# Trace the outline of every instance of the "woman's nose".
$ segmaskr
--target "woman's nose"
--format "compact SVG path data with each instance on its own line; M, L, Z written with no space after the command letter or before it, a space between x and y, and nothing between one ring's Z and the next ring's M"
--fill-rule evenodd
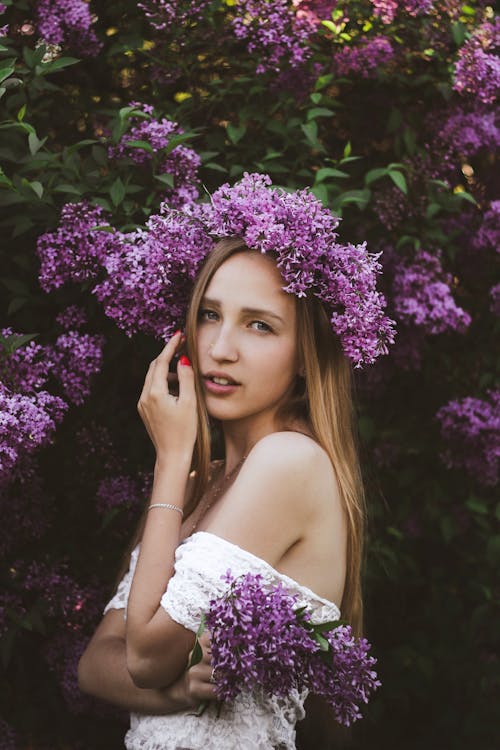
M214 360L223 361L223 360L232 361L236 361L238 357L236 343L233 335L227 328L221 327L218 332L214 337L209 347L209 352Z

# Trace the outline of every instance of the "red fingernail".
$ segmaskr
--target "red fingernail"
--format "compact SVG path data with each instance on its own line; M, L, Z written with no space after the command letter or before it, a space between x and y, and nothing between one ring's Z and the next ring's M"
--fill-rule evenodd
M178 331L177 329L173 335L174 336L175 336L180 333L181 333L181 329L178 329Z
M179 360L180 364L184 366L191 366L191 363L188 357L184 355L182 355Z

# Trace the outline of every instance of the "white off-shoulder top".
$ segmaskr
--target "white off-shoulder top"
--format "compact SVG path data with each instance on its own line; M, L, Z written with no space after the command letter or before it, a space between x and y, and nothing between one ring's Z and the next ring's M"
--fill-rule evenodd
M288 698L269 697L257 690L251 693L243 693L231 704L225 704L217 717L215 704L211 704L200 717L187 710L157 717L132 713L130 728L125 737L125 747L130 750L295 750L295 723L305 717L304 706L308 690L296 691ZM228 585L220 578L229 568L235 577L248 573L259 574L271 585L282 582L290 592L300 594L296 606L309 605L311 612L311 620L316 623L340 619L340 612L336 604L316 594L310 589L278 571L261 558L210 532L198 531L180 543L176 551L174 573L161 600L161 605L174 620L193 632L198 630L202 614L208 612L210 600L224 594ZM123 608L125 618L129 592L139 552L139 544L131 554L130 568L121 581L114 596L103 610Z

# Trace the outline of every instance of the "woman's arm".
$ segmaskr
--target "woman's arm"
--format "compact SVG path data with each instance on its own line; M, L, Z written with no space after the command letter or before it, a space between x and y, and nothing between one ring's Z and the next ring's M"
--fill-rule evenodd
M175 510L159 507L148 512L128 601L125 639L127 667L135 686L142 688L153 688L174 682L184 670L188 654L194 643L194 634L174 621L159 605L173 572L175 551L180 541L181 514ZM162 503L172 504L183 509L197 428L196 400L193 372L188 359L182 357L177 366L180 396L174 397L168 390L168 371L170 361L181 341L179 331L170 340L157 358L150 364L138 405L138 410L156 450L156 460L151 504Z
M125 638L125 624L122 610L111 609L105 615L80 659L78 666L78 680L80 689L84 692L130 711L150 715L163 715L195 707L203 700L211 700L215 698L214 688L210 681L211 668L207 640L200 639L203 651L203 658L201 662L186 672L172 684L162 688L152 689L139 688L134 683L127 668Z

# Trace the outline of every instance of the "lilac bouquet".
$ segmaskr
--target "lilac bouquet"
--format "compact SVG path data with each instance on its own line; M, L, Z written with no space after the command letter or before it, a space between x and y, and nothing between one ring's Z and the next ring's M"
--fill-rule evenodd
M351 627L339 620L313 624L308 606L297 606L298 594L291 594L282 583L273 586L265 585L261 575L247 574L234 579L229 569L222 579L229 584L227 593L210 601L210 609L201 622L189 666L196 664L203 657L198 638L207 627L211 632L211 659L218 701L232 701L244 690L250 691L259 685L268 695L286 697L295 689L300 691L306 688L313 694L320 696L332 707L335 718L339 723L348 726L361 717L359 706L361 702L367 703L370 695L380 684L373 668L377 660L368 654L370 646L366 639L353 637Z

